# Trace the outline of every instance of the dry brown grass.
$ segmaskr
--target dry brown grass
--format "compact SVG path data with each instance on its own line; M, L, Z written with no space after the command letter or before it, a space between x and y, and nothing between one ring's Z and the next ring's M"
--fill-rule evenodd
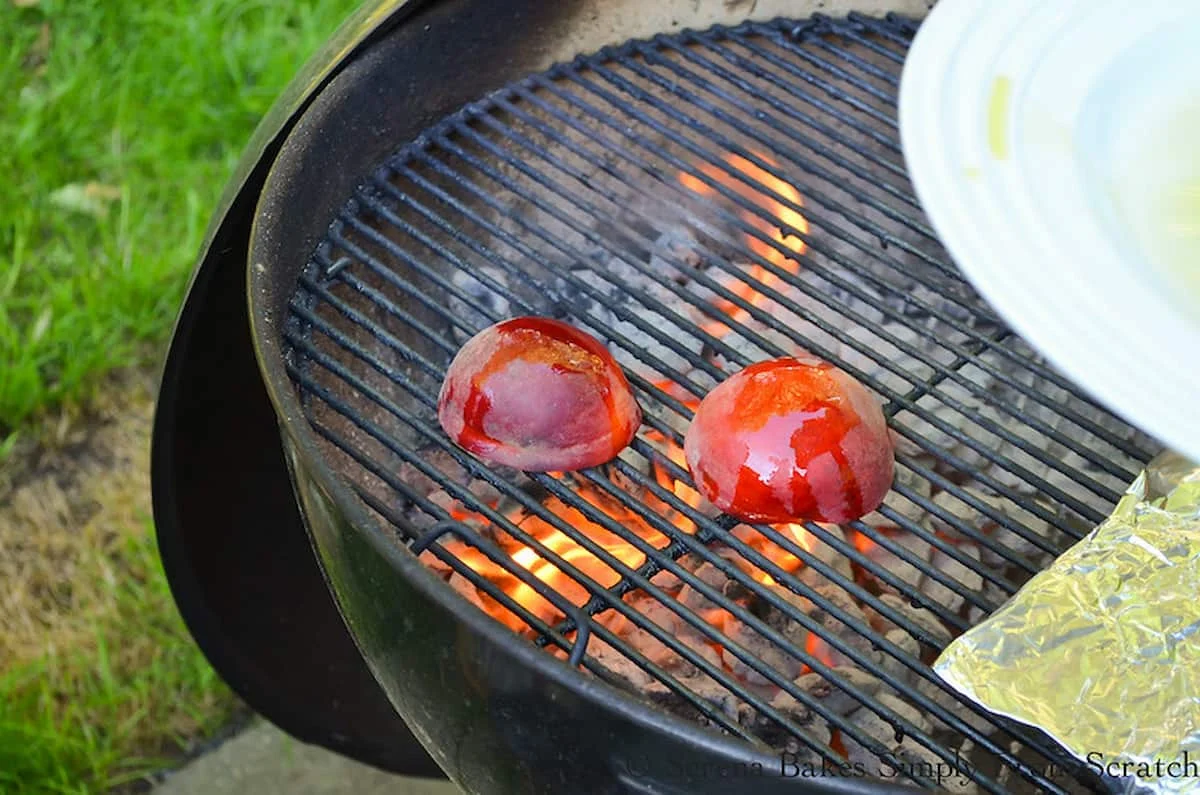
M149 446L153 403L150 378L124 373L85 410L69 410L42 423L40 438L10 455L0 474L0 788L7 793L11 766L20 762L27 768L21 775L57 779L65 790L105 788L157 764L148 758L176 753L230 717L236 701L206 664L182 625L164 582L153 541L150 519Z
M84 646L94 634L95 621L112 614L113 587L118 577L123 542L132 534L144 535L150 511L148 466L152 398L145 380L125 376L87 411L65 410L43 425L41 437L32 449L14 451L0 480L0 584L0 658L17 664L60 650Z

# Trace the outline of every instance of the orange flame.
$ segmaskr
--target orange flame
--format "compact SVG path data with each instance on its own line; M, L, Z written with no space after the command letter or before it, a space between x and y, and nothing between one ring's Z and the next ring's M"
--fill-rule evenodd
M610 587L619 581L621 574L601 558L541 517L516 509L508 518L544 547L602 587ZM447 550L469 565L472 569L495 584L521 606L543 621L552 621L562 617L562 612L530 585L478 550L455 538L443 542ZM582 606L590 598L587 588L531 547L497 531L503 549L513 561L575 606ZM551 499L544 504L545 508L625 566L635 568L645 561L645 554L635 546L557 499ZM611 501L605 493L581 483L577 490L582 498L656 548L663 548L670 542L667 537ZM525 622L500 603L481 593L480 598L487 612L514 630L527 630ZM482 516L457 509L450 510L451 516L459 520L483 520Z
M544 518L515 509L508 518L534 539L602 587L612 587L620 578L619 572ZM550 623L563 617L562 611L535 589L480 551L453 537L442 542L448 550L540 620ZM583 606L591 596L582 584L532 547L499 531L492 533L511 560L574 606ZM634 569L646 560L643 552L623 538L586 518L581 512L553 498L544 503L544 507L624 565ZM631 512L613 502L605 493L586 484L577 484L579 495L657 549L665 548L670 540ZM734 535L789 574L802 569L804 561L744 524L733 531ZM657 483L687 505L699 509L704 498L686 482L673 478L665 465L655 461L653 472ZM498 601L481 592L478 600L486 612L516 632L529 632L525 621ZM686 471L686 463L682 447L658 432L650 431L645 437L657 445L666 457ZM811 551L815 540L800 524L777 525L778 532L803 549ZM693 535L697 528L691 519L661 503L657 507L682 532ZM741 558L738 565L759 582L769 585L777 584L775 578ZM723 609L700 611L704 620L721 630L730 615ZM486 526L486 518L456 506L449 511L454 518Z
M858 551L864 555L869 555L880 546L874 539L859 531L853 531L850 536L850 540ZM902 529L893 524L884 523L871 526L874 531L890 538L896 538L907 534Z
M670 379L663 379L652 382L653 386L670 396L682 402L694 411L699 402L692 395L688 390Z
M868 555L879 545L875 541L866 535L860 532L854 532L852 535L852 542L857 550L864 555Z
M835 661L833 655L833 650L827 642L816 634L810 632L806 639L806 652L827 667L831 668L835 667ZM806 670L810 666L805 666Z
M599 557L547 522L537 517L531 517L522 523L522 529L529 533L550 551L606 589L620 581L621 574ZM555 513L619 562L633 569L645 562L645 556L637 547L599 525L589 521L578 511L555 501ZM577 606L585 604L589 597L587 589L555 564L543 558L531 547L521 546L511 553L513 560ZM642 522L629 521L624 512L606 511L609 516L621 520L626 527L635 530L640 537L657 548L665 547L669 539ZM517 602L539 614L545 610L534 610L533 606L545 601L529 584L519 582L510 594ZM602 506L604 502L599 495L584 495Z
M725 158L726 165L703 164L693 173L679 173L679 183L699 195L709 197L718 193L714 185L723 186L755 209L739 209L741 218L759 234L745 234L747 249L771 267L755 263L747 268L744 281L726 275L721 282L742 301L761 308L770 301L760 290L777 286L781 280L770 267L794 274L800 270L797 258L806 251L807 220L795 209L803 205L798 189L744 158L730 153ZM558 521L554 523L520 508L512 510L507 517L538 544L520 542L482 516L457 504L449 510L451 517L484 531L516 565L574 606L583 606L591 596L581 583L547 558L553 553L604 589L617 583L621 573L554 525L569 527L625 566L634 569L646 561L641 549L553 497L542 504ZM443 546L531 614L548 624L563 618L563 611L515 574L457 538L446 537ZM604 490L576 481L578 497L590 503L622 527L659 550L668 546L669 539L632 511L616 503ZM790 575L803 567L804 561L745 525L733 530L736 536ZM655 460L651 471L656 483L690 508L704 510L703 495L683 480L677 480L660 460ZM487 613L518 633L530 632L524 619L480 590L477 602ZM683 448L666 435L652 430L642 437L657 448L664 458L687 471ZM692 520L647 493L640 496L684 534L694 534L697 528ZM799 524L783 524L776 529L790 541L811 552L815 539ZM700 402L673 380L657 381L654 385L694 411ZM597 615L597 622L619 635L631 630L630 622L614 610ZM712 306L730 318L729 323L747 321L750 313L728 300L718 298ZM732 616L724 609L700 610L702 618L723 633ZM774 577L743 559L737 564L758 582L776 586ZM809 636L808 652L831 665L829 650L818 637ZM703 327L718 337L731 331L726 322L712 322ZM775 168L773 159L756 153L758 160ZM427 551L422 559L434 560Z
M703 501L702 495L685 482L674 478L664 464L654 460L653 467L655 479L662 488L671 492L681 501L693 509L700 507ZM655 444L666 457L682 470L687 471L688 467L683 448L658 431L648 431L646 435L647 440ZM696 528L694 522L686 517L673 511L663 502L660 506L668 515L672 515L672 523L686 533L693 534ZM685 402L694 411L698 404L698 400Z
M757 551L787 573L792 574L804 565L802 560L775 543L762 534L745 525L740 525L732 531L736 537ZM800 524L781 524L775 528L784 538L809 552L813 549L815 538ZM768 585L778 584L773 576L752 566L747 562L746 567L758 581Z
M794 274L800 269L796 258L807 250L802 236L807 236L809 229L807 219L793 208L803 206L802 198L796 188L743 157L732 153L725 156L725 161L744 176L746 181L714 164L701 164L698 169L703 175L729 189L766 212L771 219L758 212L743 209L740 214L745 222L764 234L771 242L751 234L746 235L747 245L753 253L780 269ZM759 285L773 289L781 280L765 266L755 264L748 271L749 281L733 280L725 286L738 297L760 308L770 300L760 292ZM711 197L717 190L709 183L692 174L681 172L677 178L683 186L700 196ZM714 305L740 324L749 318L749 312L728 300L720 299ZM720 321L711 321L702 327L713 336L723 336L729 333L730 327ZM755 152L755 157L773 167L778 164L766 155ZM772 243L791 252L786 254Z

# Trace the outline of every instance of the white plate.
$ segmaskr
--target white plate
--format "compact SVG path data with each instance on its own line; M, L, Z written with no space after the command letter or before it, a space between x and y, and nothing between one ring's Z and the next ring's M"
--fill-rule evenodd
M1120 416L1189 457L1200 461L1200 0L941 0L920 28L905 63L899 95L899 120L904 155L919 201L948 252L977 289L1017 331L1069 377Z

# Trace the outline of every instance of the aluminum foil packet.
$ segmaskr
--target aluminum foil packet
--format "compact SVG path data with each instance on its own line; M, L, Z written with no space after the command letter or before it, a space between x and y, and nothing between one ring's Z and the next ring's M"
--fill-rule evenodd
M934 669L947 683L989 710L1043 730L1120 793L1200 793L1200 466L1170 452L1152 460L1129 488L1111 516L1026 585L987 620L952 642L935 663Z

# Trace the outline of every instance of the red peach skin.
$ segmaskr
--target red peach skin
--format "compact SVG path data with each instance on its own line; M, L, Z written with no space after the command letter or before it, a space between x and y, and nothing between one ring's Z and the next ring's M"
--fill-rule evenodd
M522 317L495 324L468 340L449 365L439 397L438 415L441 426L455 443L488 463L512 467L524 471L571 471L596 466L612 460L631 442L641 422L641 412L627 380L610 353L597 339L567 324L546 318Z
M803 521L846 523L877 509L891 487L894 474L894 453L881 406L863 386L828 362L785 358L754 364L724 381L702 400L685 438L685 457L699 491L719 509L745 522L772 523Z

